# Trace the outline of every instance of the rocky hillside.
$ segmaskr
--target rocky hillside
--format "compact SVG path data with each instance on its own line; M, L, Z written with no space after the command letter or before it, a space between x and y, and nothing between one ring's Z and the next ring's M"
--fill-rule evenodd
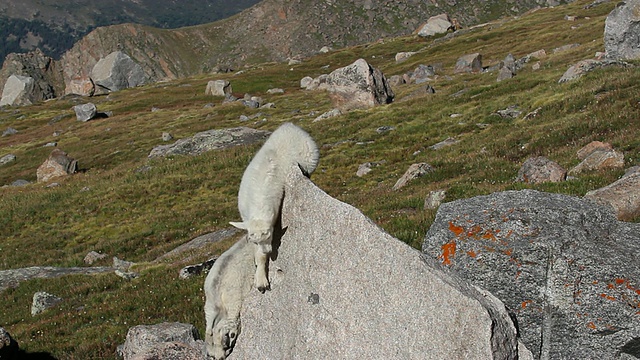
M127 23L136 23L161 28L175 28L207 23L226 18L255 4L258 0L214 0L198 1L188 0L176 2L171 0L153 1L149 0L133 1L110 0L104 1L80 0L63 0L59 1L43 0L5 0L0 5L0 36L3 40L0 50L0 63L8 53L29 51L39 48L47 55L57 58L83 36L96 27Z

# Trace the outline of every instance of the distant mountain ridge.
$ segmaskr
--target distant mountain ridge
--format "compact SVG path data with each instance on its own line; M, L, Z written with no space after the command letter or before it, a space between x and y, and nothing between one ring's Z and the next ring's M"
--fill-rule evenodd
M97 27L128 23L136 23L161 28L174 28L209 23L231 16L255 4L260 0L134 0L3 0L0 4L0 38L5 39L0 45L0 63L8 53L29 51L39 48L47 55L57 58L83 36Z

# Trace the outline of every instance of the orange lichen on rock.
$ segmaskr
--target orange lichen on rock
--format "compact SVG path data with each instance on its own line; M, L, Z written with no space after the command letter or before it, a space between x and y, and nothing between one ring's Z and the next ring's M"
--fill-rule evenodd
M442 260L444 265L451 265L451 259L454 255L455 257L456 248L456 244L455 240L453 240L441 246L442 250L443 251L441 256L440 257Z
M586 326L591 329L594 330L596 329L596 325L592 322L589 322Z
M460 226L457 226L452 222L450 220L449 225L449 230L453 232L456 236L460 236L463 232L464 234L464 228Z
M608 300L615 301L615 297L608 295L604 293L603 293L599 295L603 298L604 298Z
M475 258L477 255L478 254L474 251L472 250L468 250L470 251L467 251L467 253L471 258Z
M615 281L615 282L617 285L621 285L621 284L625 283L625 280L620 278L616 278Z
M523 309L525 309L528 305L532 303L532 301L530 300L526 300L521 303L522 310Z

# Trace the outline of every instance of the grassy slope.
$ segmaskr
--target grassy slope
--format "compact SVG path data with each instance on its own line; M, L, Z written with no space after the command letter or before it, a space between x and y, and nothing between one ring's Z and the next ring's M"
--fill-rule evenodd
M0 270L35 265L80 266L85 253L94 250L140 263L137 269L143 276L128 283L112 274L88 277L75 276L49 280L33 280L1 293L0 322L28 352L46 351L65 359L110 358L131 325L176 321L193 323L203 332L203 276L179 281L176 274L183 265L173 261L151 265L149 261L196 236L225 227L228 221L237 219L236 193L242 172L258 146L207 153L197 157L178 157L150 162L151 171L135 172L147 163L146 156L166 130L181 139L199 131L244 125L272 130L282 122L291 120L309 131L320 145L351 141L321 148L321 164L312 179L331 195L357 207L391 234L418 248L436 212L421 210L424 199L430 190L448 189L447 201L509 189L531 188L580 196L616 180L623 170L594 172L561 184L526 185L513 183L520 165L530 156L545 155L569 169L577 164L576 151L592 140L606 141L625 153L627 166L635 165L640 154L640 88L640 74L634 69L611 68L594 72L568 85L556 83L568 66L601 50L604 19L615 4L606 4L587 10L581 8L591 1L578 1L572 5L542 10L476 30L445 42L406 37L316 56L292 68L283 64L265 64L236 75L226 75L236 92L260 95L277 104L276 109L262 110L263 124L239 123L238 116L257 113L238 104L220 105L221 100L203 96L208 76L138 88L92 99L101 111L113 111L113 117L79 124L71 114L72 98L0 112L0 129L17 128L19 134L0 138L0 157L12 152L19 159L14 163L0 167L0 185L22 178L35 182L35 171L52 149L41 146L53 140L80 163L81 173L59 181L60 187L48 188L41 184L0 189ZM324 92L299 91L299 78L317 75L350 63L362 56L389 76L411 70L419 64L443 63L445 74L432 82L437 94L313 123L311 119L332 107ZM551 55L541 61L541 70L533 71L530 64L513 79L496 83L497 74L453 75L452 70L458 56L481 51L486 65L499 62L511 51L517 58L543 48ZM390 188L413 162L428 162L437 170L395 193ZM29 315L32 293L43 290L66 298L58 307L36 317ZM539 115L531 120L505 120L491 114L516 103L525 113L541 107ZM364 178L354 176L360 162L387 160ZM203 260L229 246L232 240L203 249L192 262ZM451 136L462 140L456 145L436 151L427 148ZM397 51L421 51L402 64L392 61ZM551 49L570 43L581 43L578 48L554 55ZM399 99L417 88L414 84L395 88ZM267 88L284 87L285 95L267 95ZM397 129L381 135L374 130L385 124ZM564 15L580 16L576 22L564 21ZM458 98L450 95L463 89L468 90ZM483 130L476 123L491 124ZM203 106L215 101L213 109Z

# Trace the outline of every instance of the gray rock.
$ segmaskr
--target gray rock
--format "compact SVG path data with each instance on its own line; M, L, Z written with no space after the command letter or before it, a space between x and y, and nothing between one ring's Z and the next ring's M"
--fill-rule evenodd
M376 132L379 134L387 133L388 132L396 130L394 129L396 128L392 126L388 126L384 125L386 126L381 126L376 129Z
M383 161L377 162L367 162L359 165L358 169L356 173L356 176L361 177L368 174L369 173L373 170L373 168L377 167L384 163L385 163L384 159Z
M10 127L3 132L2 136L8 136L13 135L18 133L19 132L15 129Z
M559 53L564 52L569 50L574 49L580 46L580 44L578 43L572 43L574 44L569 44L554 48L552 52L555 54L555 53Z
M267 90L267 94L284 94L284 90L281 88L272 88Z
M140 325L132 327L128 330L125 342L122 348L122 353L124 360L159 359L204 359L206 354L204 351L204 343L200 338L197 330L193 325L175 322L171 323L166 322L154 325ZM167 351L170 353L176 353L180 355L172 357L167 356ZM166 353L160 357L159 353ZM157 353L156 358L152 355ZM197 354L200 357L193 357Z
M589 156L596 151L600 150L605 151L613 151L613 146L609 143L605 143L598 141L592 141L576 152L578 159L583 160Z
M66 84L65 94L73 94L83 96L93 96L95 93L95 84L91 78L78 78L72 79Z
M139 277L139 274L135 272L125 271L120 270L116 269L114 273L119 277L129 281Z
M566 180L567 174L567 170L565 169L557 163L548 159L548 158L541 156L536 157L532 157L526 160L520 169L517 176L516 181L525 183L534 184L549 182L561 182Z
M147 77L142 67L138 64L126 54L119 51L111 53L104 58L100 59L94 66L91 72L91 78L94 82L96 90L95 94L103 94L143 85L148 81Z
M18 344L4 328L0 327L0 359L4 359L9 360L18 359L18 354L19 348Z
M160 145L153 148L148 156L150 158L163 157L171 155L198 155L207 151L216 150L236 146L255 143L266 139L270 133L266 131L252 129L245 127L238 127L229 129L217 130L210 130L195 134L192 138L181 139L170 145Z
M431 146L428 147L433 150L438 150L458 143L460 141L456 139L451 137L448 137L448 138Z
M173 140L173 136L169 133L167 132L163 132L161 137L163 141L169 141Z
M63 301L63 299L54 295L44 292L36 292L33 297L33 300L31 308L31 315L35 316L47 310L48 309L53 307Z
M15 75L11 75L7 80L4 86L1 99L0 97L0 106L10 105L14 106L31 105L35 100L35 96L34 92L35 88L35 82L33 78L27 76Z
M403 175L395 184L393 187L394 191L402 188L408 184L411 181L434 171L436 170L430 165L426 163L415 163L417 164L412 164L409 168Z
M278 257L268 266L272 289L264 294L253 291L245 298L241 316L242 330L232 354L233 358L244 359L515 359L519 349L514 326L501 303L489 293L459 281L453 276L447 276L427 261L419 252L387 234L355 208L330 197L293 167L287 178L282 213L282 231L277 231Z
M179 278L185 280L183 279L188 279L194 276L197 276L205 272L209 271L214 264L218 257L216 257L209 259L201 264L191 265L182 268L179 272Z
M382 72L368 64L364 59L358 59L353 63L345 67L337 69L330 74L326 81L331 98L335 107L343 111L358 109L370 108L377 105L388 104L393 101L395 95L388 83Z
M399 75L392 75L388 80L389 85L392 87L393 87L405 84L406 82L403 76Z
M86 254L83 260L84 264L91 265L98 261L103 259L107 257L107 255L106 254L102 254L95 251L90 251L90 252Z
M232 87L229 81L225 80L213 80L208 82L205 91L205 95L218 96L226 96L232 94Z
M640 252L640 224L618 222L609 209L586 199L527 190L502 192L442 204L423 244L423 251L427 257L439 260L443 267L488 290L504 302L517 321L522 340L536 359L631 359L640 355L637 347L640 331L638 308L640 301L640 263L637 256Z
M601 60L585 59L587 60L582 60L568 68L560 79L559 79L558 83L562 83L572 81L580 78L589 72L597 69L606 67L614 65L617 66L626 67L630 66L629 64L615 60Z
M436 190L434 191L430 191L429 195L427 197L424 202L424 207L423 205L424 210L433 210L438 208L444 200L446 197L446 190Z
M91 103L85 103L87 104L76 105L72 108L75 112L77 120L83 122L88 121L96 117L97 113L97 108L95 104Z
M47 182L55 178L73 174L77 171L78 167L77 161L70 157L63 151L59 149L54 149L51 153L48 158L43 164L39 166L36 173L38 182Z
M200 250L206 245L219 242L234 236L240 232L236 227L229 227L224 229L198 236L187 243L181 245L167 253L162 255L153 261L157 262L180 256L185 253Z
M435 68L431 65L427 65L421 64L410 74L410 81L417 84L418 84L433 80L431 78L436 75Z
M610 12L605 21L604 40L606 55L608 58L616 60L634 60L640 58L640 14L638 10L640 7L640 0L628 0L617 6Z
M8 154L0 158L0 166L3 165L16 161L16 156L13 154Z
M0 292L11 287L17 287L21 282L36 278L41 279L55 278L57 277L69 275L87 275L100 274L114 271L114 268L110 267L75 267L69 268L47 267L30 267L28 268L6 270L0 270Z
M604 149L596 149L587 156L577 165L569 171L569 175L574 175L579 174L585 171L601 170L606 169L619 169L624 167L624 153L611 149Z
M397 63L402 62L406 60L410 57L416 54L416 52L397 52L395 56L395 60Z
M482 72L483 68L482 63L482 55L478 53L474 53L472 54L464 55L458 59L454 68L454 73L458 74L459 73L477 73Z
M315 122L319 121L338 116L342 114L342 111L336 108L331 110L330 110L316 117L313 121L314 122Z
M15 181L10 185L13 186L24 186L30 184L30 182L26 180L23 179L19 179Z
M441 14L439 15L433 16L428 19L426 24L423 25L418 31L418 35L422 37L426 37L431 36L438 34L442 34L447 32L454 27L447 14Z
M523 111L519 110L519 109L517 105L511 105L504 109L503 109L496 111L496 114L501 117L507 119L514 119L521 115Z
M313 79L312 77L306 76L300 80L300 87L305 89L309 88L307 87L312 83Z
M588 192L584 197L603 202L610 205L614 210L618 219L623 220L629 220L640 215L640 171L635 171L628 174L611 184L602 188Z
M136 263L128 261L120 259L119 258L114 256L112 260L113 260L113 268L122 272L126 272Z

